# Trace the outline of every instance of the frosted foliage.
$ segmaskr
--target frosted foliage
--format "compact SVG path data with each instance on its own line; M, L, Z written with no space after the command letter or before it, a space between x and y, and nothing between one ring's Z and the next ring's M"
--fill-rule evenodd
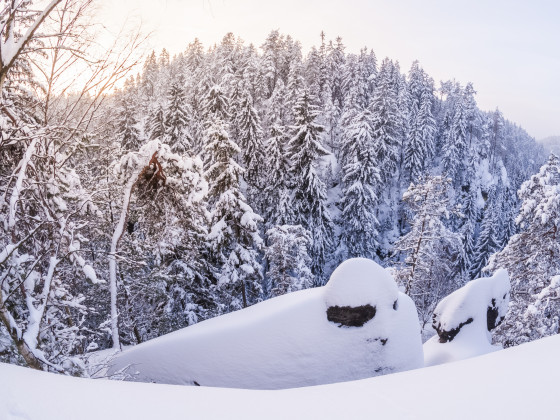
M413 214L410 223L410 231L398 239L395 245L395 250L401 254L403 260L399 265L396 274L397 281L404 287L404 291L411 296L417 305L422 324L426 324L429 320L434 307L437 302L456 287L450 280L457 269L458 261L461 250L461 244L459 235L448 228L445 222L456 209L452 207L449 198L450 179L438 176L436 177L427 177L416 184L412 183L403 195L403 200Z
M493 276L470 281L464 286L443 299L435 308L432 325L438 334L424 344L424 352L426 365L434 365L476 356L493 351L499 350L502 346L492 346L491 331L505 319L508 310L510 286L510 280L506 270L500 269Z
M516 221L521 228L521 232L511 237L505 248L492 256L485 270L491 270L501 267L506 268L511 275L512 281L512 292L511 315L497 331L496 339L505 346L518 344L558 332L554 312L557 307L555 298L556 288L553 284L553 280L560 272L560 242L558 232L560 225L560 164L558 158L552 153L547 163L543 165L538 173L522 184L518 194L523 201Z
M310 246L311 238L310 233L299 225L294 226L290 225L281 225L268 230L267 233L269 244L265 251L265 257L268 258L269 266L267 276L271 284L271 294L274 296L279 296L283 294L311 287L313 283L313 276L309 267L311 262L308 252Z

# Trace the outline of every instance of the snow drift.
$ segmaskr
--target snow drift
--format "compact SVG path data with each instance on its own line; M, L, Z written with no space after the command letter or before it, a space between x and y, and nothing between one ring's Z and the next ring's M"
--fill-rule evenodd
M0 419L54 420L74 420L123 419L146 420L161 419L170 420L190 418L201 419L378 419L455 419L549 419L558 417L558 409L555 402L558 392L556 385L560 372L558 357L560 349L560 337L558 335L490 354L453 363L357 381L312 387L273 391L263 391L181 386L84 379L52 374L0 363Z
M503 320L507 312L509 302L510 280L506 270L500 269L491 277L473 280L441 300L434 310L432 327L437 331L437 335L428 340L424 345L425 365L429 366L467 358L487 353L501 349L501 346L495 346L491 344L492 339L490 331L499 325Z
M275 389L323 384L358 379L416 368L423 366L423 356L417 312L411 298L399 292L389 273L373 261L365 259L352 259L344 262L334 271L328 284L324 287L300 291L269 300L243 310L205 321L136 346L116 356L108 374L124 371L134 381L260 389Z

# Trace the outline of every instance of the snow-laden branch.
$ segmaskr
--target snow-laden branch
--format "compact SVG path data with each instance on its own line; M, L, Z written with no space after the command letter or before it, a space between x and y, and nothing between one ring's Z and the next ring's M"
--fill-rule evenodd
M18 175L17 179L10 198L9 212L8 219L8 228L11 229L15 226L16 220L16 209L19 198L20 193L22 189L23 181L25 180L27 167L35 150L38 140L36 137L31 142L27 149L23 158L20 164L20 171Z
M5 40L0 40L0 88L2 87L9 70L13 65L18 56L22 53L24 49L33 37L37 30L51 12L62 0L52 0L43 11L36 18L34 22L30 25L25 34L16 41L14 38L13 32L13 26L15 22L12 21L10 26L12 27L9 31ZM9 19L15 19L15 11L13 11L12 15Z
M136 160L136 166L129 177L124 189L121 215L113 233L109 258L109 271L110 283L111 305L111 326L113 345L114 349L120 349L120 343L118 329L117 290L117 279L116 275L117 269L116 255L119 242L123 234L127 219L130 200L135 186L140 176L151 157L158 150L159 144L157 141L146 144L139 153L141 158Z

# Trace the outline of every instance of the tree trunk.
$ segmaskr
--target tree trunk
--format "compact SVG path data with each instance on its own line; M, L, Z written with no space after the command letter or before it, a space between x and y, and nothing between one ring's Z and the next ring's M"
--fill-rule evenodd
M18 330L14 323L13 319L5 307L1 288L0 290L0 318L5 326L14 342L19 353L23 358L28 366L33 369L42 370L42 363L33 353L24 341L22 333Z

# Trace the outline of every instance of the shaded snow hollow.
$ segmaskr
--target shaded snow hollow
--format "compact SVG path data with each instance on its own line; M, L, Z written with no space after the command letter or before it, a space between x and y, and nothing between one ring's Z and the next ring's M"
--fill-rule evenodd
M115 357L109 370L110 375L125 369L131 380L149 382L258 389L277 389L340 382L423 367L423 356L417 312L411 299L398 291L396 284L388 272L370 259L352 259L344 262L334 271L328 284L324 287L299 291L266 301L239 311L205 321L136 346L125 351Z
M473 280L441 300L434 310L433 319L433 327L439 333L424 344L425 365L429 366L463 359L499 350L502 346L495 346L491 344L492 339L490 331L502 322L506 315L509 302L510 280L506 270L500 269L491 277Z

